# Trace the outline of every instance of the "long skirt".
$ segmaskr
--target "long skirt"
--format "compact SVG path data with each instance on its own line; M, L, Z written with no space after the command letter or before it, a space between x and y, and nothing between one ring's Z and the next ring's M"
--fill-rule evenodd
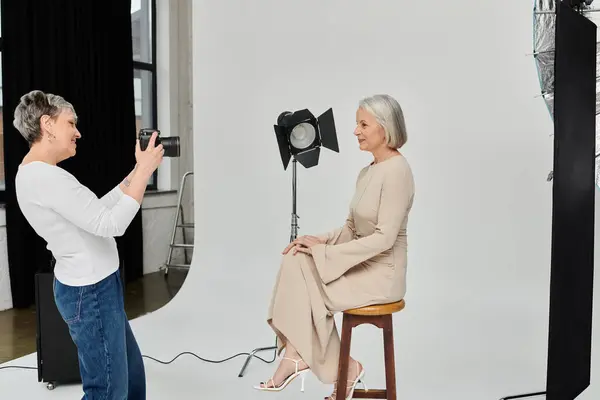
M267 321L278 336L278 350L280 354L288 341L297 351L318 379L324 383L334 383L337 377L340 346L340 338L334 320L334 314L343 310L375 304L382 304L401 300L404 295L403 284L404 268L400 271L365 263L359 264L334 281L327 284L322 282L312 256L299 252L295 254L291 251L283 256L276 279L269 308Z

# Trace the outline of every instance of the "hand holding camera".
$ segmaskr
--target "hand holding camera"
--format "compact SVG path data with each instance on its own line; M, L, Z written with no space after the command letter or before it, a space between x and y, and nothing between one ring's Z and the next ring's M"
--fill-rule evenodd
M180 138L177 136L165 137L161 137L160 130L147 128L144 128L140 130L138 138L140 143L140 147L142 151L146 150L151 138L154 137L155 145L162 145L164 149L164 157L180 157ZM156 136L152 136L155 132Z
M150 137L143 150L141 144L141 134L136 141L136 149L135 156L138 167L151 175L158 167L162 161L165 152L162 144L155 145L158 136L158 132L154 131Z

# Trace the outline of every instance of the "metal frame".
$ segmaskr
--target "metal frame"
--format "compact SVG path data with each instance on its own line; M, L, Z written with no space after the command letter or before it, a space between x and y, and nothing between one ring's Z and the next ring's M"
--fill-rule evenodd
M177 205L175 217L173 223L172 233L169 248L167 259L164 266L160 268L164 271L164 276L166 277L170 268L182 270L189 270L192 261L188 258L187 250L194 250L194 245L187 242L185 229L193 229L195 226L194 222L186 222L184 216L182 202L184 192L186 184L187 178L193 175L193 171L188 171L182 177L179 189ZM182 248L184 252L184 264L172 264L173 248ZM183 243L175 243L177 228L182 228Z

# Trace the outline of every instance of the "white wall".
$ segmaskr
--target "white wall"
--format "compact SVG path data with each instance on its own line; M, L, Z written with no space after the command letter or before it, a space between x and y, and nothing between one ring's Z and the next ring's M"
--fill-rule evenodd
M177 158L165 158L158 171L158 193L146 193L143 205L144 274L155 272L166 262L176 209L177 195L181 178L185 172L193 170L193 158L191 88L191 3L187 0L157 1L157 72L158 126L162 136L179 136L181 141L181 156ZM189 178L185 189L182 203L186 222L193 222L193 180ZM180 264L184 262L183 249L174 249L173 263ZM186 243L193 243L194 230L186 229ZM183 243L182 230L177 230L176 243ZM193 251L187 250L190 257Z
M282 169L272 126L281 111L307 107L317 114L332 106L336 117L341 154L324 151L319 167L299 171L300 234L321 232L343 224L358 170L371 159L359 151L353 133L356 104L362 96L383 92L394 95L404 107L410 138L403 151L410 161L416 178L416 203L411 215L407 309L395 317L399 397L482 399L544 389L551 223L551 185L545 179L552 166L552 124L539 92L534 60L526 55L532 51L532 4L516 0L498 2L464 1L459 5L443 0L419 2L341 0L290 2L268 0L250 3L240 0L227 2L197 1L193 2L194 86L196 245L192 269L179 295L155 315L166 328L179 316L186 319L187 329L177 331L177 344L167 343L151 350L164 357L192 348L206 356L220 357L272 343L274 338L264 320L282 250L289 238L291 173ZM366 361L372 387L383 383L381 355L379 333L366 327L354 333L353 353ZM221 337L221 347L202 342L202 337ZM273 367L258 367L266 378ZM200 305L198 312L190 313L190 305Z

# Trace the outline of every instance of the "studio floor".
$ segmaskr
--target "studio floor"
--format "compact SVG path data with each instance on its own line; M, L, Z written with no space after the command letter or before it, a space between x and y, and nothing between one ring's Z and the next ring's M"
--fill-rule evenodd
M331 393L331 385L322 384L312 375L308 375L304 392L300 392L300 382L294 382L281 393L264 393L252 389L256 383L269 378L276 364L253 359L243 377L237 377L246 357L241 356L222 362L216 362L255 348L274 344L274 339L261 319L269 293L253 292L256 296L247 298L249 312L240 312L240 296L244 297L244 287L239 285L238 297L222 290L235 278L208 274L204 271L190 271L190 276L177 282L173 275L167 285L160 275L150 276L128 287L126 300L132 326L144 355L169 363L164 364L145 357L148 393L146 399L272 399L320 399ZM432 287L433 292L422 291L409 297L406 309L394 316L394 334L398 399L423 400L498 400L504 396L544 390L547 315L543 311L547 304L542 293L515 293L499 302L473 289L470 293L458 294L442 303L432 293L444 293L440 288ZM11 311L0 314L2 357L12 359L0 366L37 366L34 342L35 324L32 311ZM0 369L0 399L81 399L82 391L80 384L58 384L54 390L47 390L46 383L37 381L37 370ZM373 327L363 326L353 331L352 354L366 366L365 380L369 388L381 388L384 383L383 357L381 333ZM600 399L600 386L593 384L578 400ZM271 351L258 354L269 361L274 358ZM176 357L181 352L192 352L208 361L186 354ZM595 344L600 338L600 329L595 329ZM594 346L593 359L600 360L599 353ZM473 296L480 298L477 302L472 301ZM246 280L239 277L240 284Z

